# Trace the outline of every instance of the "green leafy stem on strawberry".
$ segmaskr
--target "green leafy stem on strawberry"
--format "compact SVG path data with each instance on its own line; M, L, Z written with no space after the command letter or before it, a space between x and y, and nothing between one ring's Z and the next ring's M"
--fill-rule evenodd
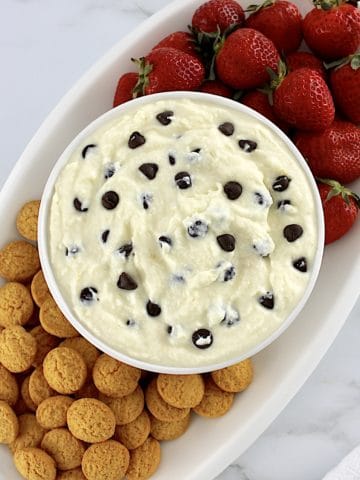
M356 53L347 57L332 62L326 63L328 62L324 62L324 65L326 69L330 69L335 68L335 71L336 70L346 65L350 65L353 70L358 70L360 67L360 53Z
M360 208L360 196L355 193L338 182L334 180L330 179L325 179L316 177L316 181L319 183L325 184L331 187L328 194L326 198L326 202L332 200L330 199L334 197L340 195L347 205L350 205L350 198L354 199L354 200L359 210Z

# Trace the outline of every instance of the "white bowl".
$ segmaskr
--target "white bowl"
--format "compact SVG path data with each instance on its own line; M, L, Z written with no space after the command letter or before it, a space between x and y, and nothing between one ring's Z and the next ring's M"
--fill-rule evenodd
M47 181L42 198L39 219L39 251L43 272L53 297L64 314L80 334L105 353L119 360L142 369L157 372L180 374L202 373L219 369L238 362L255 354L270 344L284 332L295 319L306 303L316 282L322 260L324 241L324 223L321 202L316 184L308 166L301 154L284 133L266 118L246 106L223 97L195 92L169 92L143 97L126 103L102 115L92 122L82 131L78 134L65 150L56 163ZM197 366L190 365L185 367L172 366L147 362L124 353L119 349L114 348L105 340L88 329L86 325L76 315L66 301L59 286L56 281L49 254L49 215L56 182L60 173L76 149L95 131L104 125L124 114L130 113L143 105L152 103L159 100L179 99L182 98L205 101L213 105L230 109L247 114L266 126L285 143L305 174L311 189L315 207L317 235L316 251L308 284L300 300L280 326L268 337L247 350L240 353L225 361Z

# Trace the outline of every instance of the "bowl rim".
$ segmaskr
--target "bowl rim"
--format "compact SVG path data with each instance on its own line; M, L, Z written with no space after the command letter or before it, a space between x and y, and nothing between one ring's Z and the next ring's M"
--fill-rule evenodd
M239 362L255 355L275 341L292 323L306 304L315 285L320 270L324 249L324 240L325 232L323 211L320 197L315 179L305 159L291 140L274 124L261 114L242 104L231 99L201 92L175 91L155 94L134 99L109 110L101 115L91 122L74 137L57 160L53 167L45 185L41 199L38 224L38 246L41 265L43 273L51 294L64 315L79 333L84 338L103 352L116 359L125 363L141 369L159 373L178 374L187 374L204 373L224 368ZM290 150L308 180L312 194L316 213L317 241L316 249L310 278L301 299L287 317L273 333L262 341L240 355L234 356L224 361L187 367L177 367L172 365L158 364L138 359L123 353L105 342L93 333L78 319L65 300L57 283L51 266L49 250L48 224L51 202L54 192L55 184L60 173L69 160L72 153L91 133L127 112L150 103L171 99L187 99L209 103L244 113L256 119L266 126L282 140Z

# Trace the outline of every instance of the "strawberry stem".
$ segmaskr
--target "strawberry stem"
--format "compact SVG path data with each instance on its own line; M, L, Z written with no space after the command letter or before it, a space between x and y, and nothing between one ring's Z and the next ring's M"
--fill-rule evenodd
M316 8L321 9L325 11L330 10L333 8L339 7L341 4L345 3L346 0L313 0L313 3Z
M244 11L247 13L255 13L263 9L273 5L275 2L275 0L265 0L265 2L259 5L255 4L249 5L249 7Z
M325 62L323 63L326 69L330 69L333 68L336 70L348 64L350 64L353 70L357 70L360 66L360 53L357 53L341 59L328 63Z
M149 78L148 77L153 68L153 66L146 61L145 57L142 57L138 59L131 58L132 61L137 65L139 73L139 77L137 82L133 90L133 98L138 98L136 97L145 95L145 90L149 82Z
M350 203L350 198L353 198L358 208L360 208L360 198L358 195L336 181L331 179L315 178L319 182L325 184L331 187L331 189L329 192L325 201L329 201L333 197L340 195L347 205L351 204Z

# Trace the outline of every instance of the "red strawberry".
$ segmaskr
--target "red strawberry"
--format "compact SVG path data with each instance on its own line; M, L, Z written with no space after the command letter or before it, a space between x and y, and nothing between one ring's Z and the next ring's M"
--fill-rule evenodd
M277 118L275 114L272 106L270 105L268 95L258 90L254 90L244 95L241 99L241 103L249 107L258 112L267 118L274 123L280 128L286 132L289 129L285 122L283 122Z
M318 184L319 191L324 213L325 227L325 244L331 243L337 240L347 233L354 224L357 218L360 206L360 198L355 194L341 185L341 184L333 180L322 180Z
M351 123L339 120L335 120L333 124L322 133L311 133L299 132L295 135L294 142L303 155L306 159L314 175L318 177L328 178L332 178L344 184L349 183L360 177L360 129Z
M229 98L231 98L233 93L231 89L221 82L217 80L213 80L215 81L207 81L203 83L199 89L199 91Z
M261 33L253 29L245 28L237 30L227 37L215 58L217 74L221 81L235 89L247 89L256 88L266 83L269 79L269 74L266 68L276 69L280 59L279 55L273 42L267 38Z
M334 120L335 112L335 108L331 94L323 78L314 70L307 68L304 68L294 71L283 77L283 72L280 71L279 79L273 81L274 86L278 85L274 93L274 112L280 119L301 130L310 131L322 131L329 127Z
M320 60L312 54L308 52L292 52L286 56L286 64L289 72L297 70L301 68L309 68L318 72L325 80L326 78L326 73L325 69L321 60Z
M305 16L303 23L303 34L306 42L309 47L316 55L325 60L335 60L355 53L360 44L360 10L351 5L342 3L338 0L313 0L316 7Z
M209 0L197 8L194 13L192 19L192 27L200 31L207 32L216 32L219 28L221 33L223 32L232 25L237 24L242 25L245 18L244 12L241 6L235 0Z
M113 102L113 106L115 107L132 99L133 99L133 91L137 83L139 78L137 73L129 72L121 76L118 82Z
M337 62L338 66L331 72L330 81L332 91L334 98L336 104L344 115L355 124L360 124L360 54L356 54L345 59L341 63Z
M256 29L272 40L279 52L288 53L298 49L302 40L302 17L297 6L290 2L281 0L267 0L261 5L250 5L246 12L253 12L248 18L246 22L246 27Z
M205 74L204 68L201 62L193 56L173 48L160 48L150 52L146 57L136 61L139 66L139 81L135 91L145 95L168 91L185 90L197 90L203 82Z
M195 41L192 35L187 32L178 31L169 35L163 39L156 45L152 49L153 51L160 48L173 48L195 56L198 57L198 55L195 49Z

